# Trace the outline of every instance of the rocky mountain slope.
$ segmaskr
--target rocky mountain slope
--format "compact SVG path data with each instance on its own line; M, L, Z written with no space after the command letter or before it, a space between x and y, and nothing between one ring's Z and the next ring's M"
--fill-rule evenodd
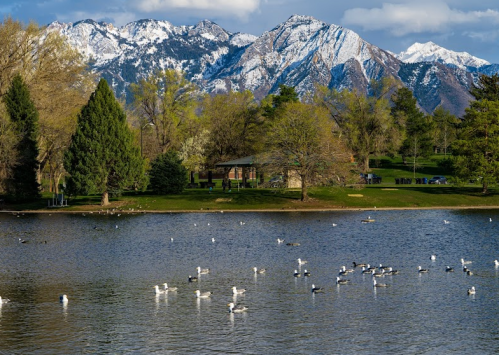
M127 86L157 69L174 68L185 71L188 78L200 86L206 92L215 93L230 90L251 90L258 100L276 91L279 84L294 86L301 95L313 90L316 83L340 89L355 89L367 91L370 80L389 75L396 77L413 90L422 109L431 113L438 105L442 105L454 114L461 115L471 98L468 91L477 76L477 71L468 70L467 63L460 66L436 59L429 63L429 53L422 53L418 63L411 63L416 57L414 47L410 57L398 57L363 40L358 34L343 27L324 23L311 17L295 15L283 23L257 37L245 34L228 32L216 24L206 20L192 26L174 26L167 21L147 20L136 21L119 28L89 20L68 24L54 22L47 28L59 31L90 61L93 68L109 81L118 96L124 96L129 101L133 100Z

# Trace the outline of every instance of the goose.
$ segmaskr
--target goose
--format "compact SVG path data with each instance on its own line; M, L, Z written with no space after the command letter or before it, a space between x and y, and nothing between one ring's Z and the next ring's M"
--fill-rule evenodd
M324 291L324 289L320 287L316 287L313 283L311 286L311 292L315 294L316 293L323 293Z
M309 261L303 260L300 258L297 259L299 265L303 265L307 263Z
M494 260L495 266L498 267L499 267L499 262L496 258L496 260Z
M346 273L349 274L347 273L352 273L355 271L352 269L346 269L346 266L342 266L341 270Z
M373 278L373 287L388 287L388 285L383 283L377 283L376 279Z
M197 290L193 292L195 293L197 298L207 298L211 297L212 293L213 292L206 291L208 292L201 292L200 290Z
M60 304L61 303L68 303L68 298L66 294L64 294L59 297ZM1 300L1 297L0 299L0 303L4 303L10 301L8 300Z
M232 287L233 295L241 295L245 293L246 291L246 289L237 289L237 287L235 286Z
M344 285L350 283L350 280L346 279L342 279L339 277L337 277L336 280L336 284L339 285Z
M423 269L420 265L418 268L418 272L421 273L428 273L429 270L427 269Z
M198 281L198 277L189 275L188 280L190 282L196 282Z
M263 268L258 269L257 267L253 267L253 272L254 270L255 274L263 274L267 271L265 270L267 269Z
M472 263L472 261L467 261L462 258L460 260L462 265L468 265Z
M467 270L466 273L468 276L472 276L473 274L474 273L470 270Z
M305 269L304 272L304 276L307 277L311 276L311 273Z
M170 291L174 292L178 290L178 288L176 287L168 287L168 284L166 283L162 284L164 285L164 291L166 292Z
M447 266L445 270L447 272L454 272L454 268L453 268L449 266Z
M298 270L295 269L294 272L294 277L301 277L301 275L298 271Z
M383 277L384 275L384 271L382 268L381 272L377 272L376 270L371 270L371 273L373 277Z
M476 294L476 291L474 286L473 286L467 290L468 295L472 295Z
M210 269L208 268L203 268L203 269L199 266L198 265L197 270L198 274L203 275L201 274L206 274L210 273Z
M231 302L226 305L229 307L229 313L242 313L248 310L248 307L239 305L236 305L232 302Z
M156 295L165 294L166 292L166 290L160 290L158 285L156 285L154 286L155 292Z

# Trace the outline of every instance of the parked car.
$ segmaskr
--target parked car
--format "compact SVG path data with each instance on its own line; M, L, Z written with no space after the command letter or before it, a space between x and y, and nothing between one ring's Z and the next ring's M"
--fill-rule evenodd
M360 174L361 180L362 182L368 184L380 184L382 181L382 177L379 176L375 174L362 174L362 173Z
M284 187L285 183L284 182L284 177L281 175L277 175L279 176L275 176L270 179L269 182L270 187L277 188L279 188Z
M443 176L434 176L429 180L429 184L447 184L447 179Z

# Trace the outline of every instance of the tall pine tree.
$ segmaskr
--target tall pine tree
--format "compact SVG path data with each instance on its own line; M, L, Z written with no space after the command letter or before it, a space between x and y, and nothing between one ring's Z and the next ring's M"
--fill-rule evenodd
M115 98L106 81L101 79L96 90L91 96L87 104L82 109L78 117L77 128L70 145L65 154L64 165L67 172L71 175L67 182L67 190L71 195L101 193L101 205L109 205L109 193L119 193L125 189L138 185L143 185L145 181L144 166L144 161L141 157L139 149L134 144L133 136L126 122L126 116L120 105Z
M6 188L8 196L14 200L19 202L30 201L40 197L40 188L37 179L37 171L39 166L38 155L39 151L38 144L39 127L38 126L38 112L30 96L29 90L20 75L16 75L13 80L8 91L4 97L6 108L19 140L15 148L17 152L17 162L13 169L11 177L8 181Z

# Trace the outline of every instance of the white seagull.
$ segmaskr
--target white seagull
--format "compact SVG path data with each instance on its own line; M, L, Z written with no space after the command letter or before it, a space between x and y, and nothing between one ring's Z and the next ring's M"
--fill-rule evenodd
M68 304L68 298L66 294L64 294L59 297L60 303L66 304L67 302ZM1 301L4 302L6 301Z
M305 260L303 260L300 258L297 259L299 265L303 265L307 263L307 261Z
M207 298L211 297L212 293L213 292L202 292L199 290L195 290L197 291L194 291L196 295L197 298Z
M166 290L160 290L158 285L156 285L154 286L155 292L156 295L165 294L166 292Z
M462 258L460 260L462 265L468 265L472 263L472 261L467 261Z
M475 288L473 285L472 287L468 289L468 292L467 290L468 295L474 295L476 292Z
M237 287L235 286L232 287L233 295L241 295L245 293L246 291L246 289L237 289Z
M179 290L178 289L177 287L168 287L168 284L166 283L162 284L164 285L164 289L165 293L169 291L173 291L172 292Z
M258 269L257 267L253 267L253 270L255 274L263 274L267 271L265 270L267 269L263 268Z
M499 262L496 258L496 260L494 260L495 266L498 267L499 267Z
M198 274L206 274L210 273L210 269L209 268L205 268L203 269L199 266L198 265L197 270Z
M232 302L231 302L226 305L229 307L229 313L242 313L246 311L247 311L248 308L246 306L236 305Z

